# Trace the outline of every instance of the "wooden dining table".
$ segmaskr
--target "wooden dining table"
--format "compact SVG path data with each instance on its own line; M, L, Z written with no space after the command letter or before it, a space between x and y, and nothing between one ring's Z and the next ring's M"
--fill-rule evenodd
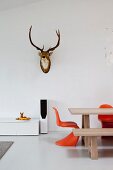
M113 115L113 108L68 108L69 112L73 115L81 115L82 117L82 128L90 128L90 115L96 115L100 114L105 115ZM84 141L85 146L88 146L88 140L87 136L84 136L82 141Z

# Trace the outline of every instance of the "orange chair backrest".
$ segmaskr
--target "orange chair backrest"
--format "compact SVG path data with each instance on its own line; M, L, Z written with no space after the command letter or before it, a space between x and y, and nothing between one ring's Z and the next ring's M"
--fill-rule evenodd
M52 108L54 109L56 116L56 123L59 127L61 124L61 122L58 110L54 107Z
M98 119L101 121L105 121L110 120L108 121L112 120L113 122L113 115L102 115L102 113L98 115ZM102 104L102 106L101 104L99 108L113 108L111 105L107 104Z

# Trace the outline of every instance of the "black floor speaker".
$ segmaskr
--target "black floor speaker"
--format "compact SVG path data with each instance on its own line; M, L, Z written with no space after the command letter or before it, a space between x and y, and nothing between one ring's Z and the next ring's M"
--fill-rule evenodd
M40 133L48 133L48 106L47 105L48 101L45 99L41 99L40 102L40 117L41 115L40 124Z
M40 111L42 119L45 119L47 115L47 100L43 99L45 100L40 100Z

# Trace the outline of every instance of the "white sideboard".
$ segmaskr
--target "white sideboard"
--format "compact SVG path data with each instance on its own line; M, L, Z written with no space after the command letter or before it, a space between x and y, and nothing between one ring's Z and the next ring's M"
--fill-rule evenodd
M39 119L37 118L33 118L29 120L17 120L13 118L7 118L9 119L4 118L0 118L0 135L39 135Z

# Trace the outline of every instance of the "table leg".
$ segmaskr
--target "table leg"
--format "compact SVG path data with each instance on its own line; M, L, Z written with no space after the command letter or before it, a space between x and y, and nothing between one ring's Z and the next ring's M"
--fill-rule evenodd
M90 128L89 115L83 115L83 119L82 117L83 121L82 128ZM83 140L84 140L84 143L87 148L89 144L89 142L88 137L85 136Z
M84 128L84 115L82 115L82 128Z
M82 115L82 128L84 128L84 115ZM82 141L83 146L85 144L84 141L84 136L81 137Z

